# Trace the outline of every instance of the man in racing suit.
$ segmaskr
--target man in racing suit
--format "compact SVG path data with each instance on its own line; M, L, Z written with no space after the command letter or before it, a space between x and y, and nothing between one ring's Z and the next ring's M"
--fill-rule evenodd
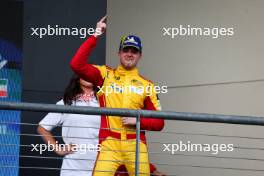
M99 88L97 95L101 107L116 108L141 109L150 110L160 110L159 101L156 93L154 89L154 84L140 76L136 67L136 66L142 55L142 48L140 39L136 36L131 35L123 37L120 43L119 53L120 65L115 69L105 66L92 65L87 63L87 58L90 54L92 50L96 45L97 39L106 29L105 16L97 23L97 27L100 31L87 39L80 47L74 56L71 62L71 67L75 73L79 75L82 78L92 83ZM136 119L132 117L102 116L101 123L101 128L99 134L99 141L101 145L101 150L98 155L94 171L94 176L113 176L120 165L125 164L129 175L135 175L135 162L136 134L135 125ZM148 153L144 131L140 133L140 142L139 169L140 175L150 175ZM141 130L149 130L160 131L164 126L164 119L145 118L141 116L140 120Z

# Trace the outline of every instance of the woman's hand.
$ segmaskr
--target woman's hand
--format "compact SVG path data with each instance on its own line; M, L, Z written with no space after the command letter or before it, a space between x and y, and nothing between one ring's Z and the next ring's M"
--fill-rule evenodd
M63 156L74 153L76 150L76 145L74 144L63 144L61 145L57 144L54 151L55 153L61 156Z

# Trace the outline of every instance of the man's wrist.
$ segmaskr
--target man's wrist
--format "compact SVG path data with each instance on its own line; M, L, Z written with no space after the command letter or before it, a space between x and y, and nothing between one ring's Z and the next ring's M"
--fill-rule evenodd
M95 32L93 35L95 38L98 38L100 35Z

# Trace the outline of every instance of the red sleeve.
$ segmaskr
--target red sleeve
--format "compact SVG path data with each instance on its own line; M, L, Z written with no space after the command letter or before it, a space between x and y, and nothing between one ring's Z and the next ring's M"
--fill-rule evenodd
M96 67L91 64L89 64L88 65L87 60L91 53L93 49L96 45L97 38L93 36L91 36L81 45L76 53L72 59L70 65L73 71L79 76L85 80L90 82L94 84L96 86L102 86L103 82L103 78L100 71Z
M154 165L150 163L150 173L152 173L157 170L155 166Z
M163 129L164 125L164 119L148 118L144 118L142 115L140 121L141 130L146 130L157 131L161 131ZM153 104L149 96L144 100L144 110L157 110Z

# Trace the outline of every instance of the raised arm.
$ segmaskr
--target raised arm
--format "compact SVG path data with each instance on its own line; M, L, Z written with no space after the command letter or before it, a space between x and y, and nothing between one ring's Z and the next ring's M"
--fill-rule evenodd
M91 82L96 86L102 86L104 78L104 74L105 70L103 66L96 66L88 63L88 59L92 51L95 47L97 42L97 38L102 35L105 31L106 29L106 25L105 20L106 22L106 17L105 15L97 24L97 29L93 36L91 36L81 45L72 59L70 65L73 71L82 78L87 81Z

